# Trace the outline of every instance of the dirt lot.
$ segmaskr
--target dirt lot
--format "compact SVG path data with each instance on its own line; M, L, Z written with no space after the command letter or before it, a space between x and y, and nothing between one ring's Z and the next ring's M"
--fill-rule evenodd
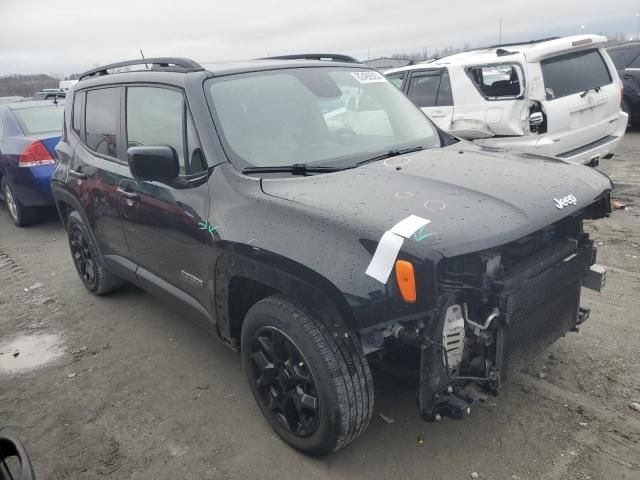
M629 408L631 401L640 401L640 158L640 132L629 132L617 156L600 167L618 184L614 195L630 208L589 226L599 246L599 261L610 268L606 293L584 292L583 305L591 308L591 318L579 331L560 340L525 374L512 383L501 396L479 405L465 421L422 422L418 417L413 390L380 373L376 375L376 414L367 432L353 446L325 459L310 459L296 452L277 439L260 415L245 382L239 356L146 293L131 287L109 297L97 298L85 292L72 265L64 231L54 214L43 225L17 230L0 207L0 424L10 424L25 440L39 479L164 478L357 479L468 479L476 471L481 479L640 479L640 413ZM378 412L396 420L385 424ZM38 369L28 367L34 361L44 362Z

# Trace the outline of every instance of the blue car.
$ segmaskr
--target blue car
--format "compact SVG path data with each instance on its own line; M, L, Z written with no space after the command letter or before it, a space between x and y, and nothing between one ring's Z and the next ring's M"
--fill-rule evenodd
M40 208L54 205L50 187L50 181L55 162L55 147L60 138L63 125L64 104L51 101L30 101L0 105L0 195L6 204L10 217L18 227L26 226L38 221Z

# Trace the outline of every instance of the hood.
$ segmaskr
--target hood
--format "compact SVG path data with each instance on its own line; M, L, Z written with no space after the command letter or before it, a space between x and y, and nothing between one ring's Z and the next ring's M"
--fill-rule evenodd
M426 150L364 165L353 169L327 174L261 180L264 193L304 205L315 210L315 214L356 230L364 238L377 241L384 232L409 215L415 215L430 220L419 240L405 242L404 250L425 257L425 249L433 250L446 258L494 247L516 240L578 211L592 203L614 187L608 177L589 167L550 158L524 154L510 154L464 142L444 148Z

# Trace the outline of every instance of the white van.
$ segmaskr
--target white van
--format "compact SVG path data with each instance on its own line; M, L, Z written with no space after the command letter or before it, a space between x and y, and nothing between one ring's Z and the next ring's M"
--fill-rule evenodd
M455 135L484 145L509 148L531 153L557 157L577 163L597 165L601 158L610 158L626 130L627 116L621 109L622 85L613 63L603 47L607 37L595 35L579 35L463 52L436 60L386 71L385 76L400 88L441 128Z

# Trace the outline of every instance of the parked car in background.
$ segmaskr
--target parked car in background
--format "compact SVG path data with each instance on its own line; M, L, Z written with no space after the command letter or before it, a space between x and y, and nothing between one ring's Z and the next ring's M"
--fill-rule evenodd
M0 196L6 205L13 222L20 227L35 223L39 217L39 208L54 205L51 193L50 180L54 167L55 147L62 135L64 104L50 101L29 101L4 105L0 105Z
M20 96L6 96L4 97L0 97L0 105L11 103L16 103L14 102L22 101L24 97Z
M374 410L374 387L368 360L401 351L414 361L402 366L403 373L415 379L419 412L425 420L467 417L475 398L465 387L473 380L495 392L548 346L587 319L589 311L580 307L581 285L601 291L607 269L594 267L596 249L582 222L608 216L612 182L597 170L557 159L501 152L460 140L440 130L377 70L344 56L304 56L202 65L184 58L140 59L96 68L82 75L66 104L65 135L56 147L58 161L52 180L53 195L68 236L72 260L85 289L97 295L108 294L127 280L175 305L184 315L200 322L229 346L240 350L249 386L262 414L280 437L297 449L314 455L336 451L353 441L366 429ZM122 72L122 68L152 64L149 70Z
M37 101L40 100L63 100L66 96L66 90L56 89L43 89L42 91L35 93L31 100Z
M595 35L581 35L570 37L549 39L520 44L503 45L455 54L438 60L386 71L387 77L407 94L439 127L455 135L484 145L509 148L529 153L557 157L577 163L596 165L601 158L609 158L624 135L628 116L621 109L621 84L614 65L602 46L607 38Z
M629 123L637 123L640 119L640 42L631 42L608 48L607 51L615 65L623 85L623 99L622 108L629 116Z
M78 81L79 80L61 80L59 83L59 88L61 91L65 91L65 92L72 88Z

